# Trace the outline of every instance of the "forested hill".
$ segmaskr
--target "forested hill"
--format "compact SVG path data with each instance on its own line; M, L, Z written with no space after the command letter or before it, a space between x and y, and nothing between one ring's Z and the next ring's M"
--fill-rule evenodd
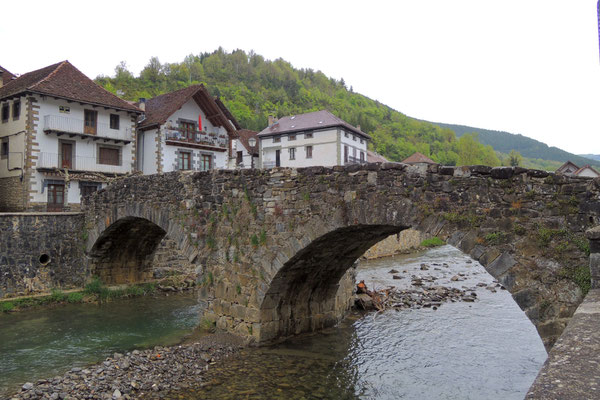
M457 138L452 129L424 121L413 119L377 101L355 92L343 79L338 80L325 76L322 72L309 69L297 69L283 59L267 60L260 55L237 50L229 53L220 48L214 52L188 56L180 63L162 63L154 56L137 77L130 72L124 62L118 65L113 76L98 76L95 81L106 89L128 100L136 100L142 97L147 98L186 87L192 84L203 83L213 95L219 96L244 128L260 131L266 127L269 113L279 117L326 109L353 125L358 125L373 137L371 148L393 161L400 161L417 151L444 165L463 165L484 164L493 166L500 165L500 161L492 146L479 144L476 135L466 134Z
M600 166L600 160L591 157L587 158L567 152L556 147L551 147L537 140L518 134L514 134L503 131L497 131L471 127L467 126L442 123L433 123L443 128L447 128L453 130L458 137L468 133L477 133L479 141L483 144L492 146L497 151L503 153L508 153L512 150L518 151L521 155L525 157L564 162L569 160L577 165L582 166L588 164L596 166Z

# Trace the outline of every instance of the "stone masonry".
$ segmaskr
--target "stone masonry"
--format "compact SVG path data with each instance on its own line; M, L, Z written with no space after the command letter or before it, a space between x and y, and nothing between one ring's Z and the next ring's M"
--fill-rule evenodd
M589 244L584 235L585 230L598 224L600 213L600 179L567 178L541 171L507 167L493 168L481 166L416 168L395 162L330 168L314 167L298 169L244 170L223 170L204 172L180 172L126 178L91 196L84 203L91 273L117 271L114 276L136 277L146 275L154 249L166 235L200 272L202 300L206 306L202 317L216 322L219 327L264 342L333 325L341 319L350 304L351 285L348 273L356 259L375 243L409 228L417 229L426 236L440 236L477 260L511 292L516 301L535 325L548 349L555 342L583 297L576 273L588 267Z

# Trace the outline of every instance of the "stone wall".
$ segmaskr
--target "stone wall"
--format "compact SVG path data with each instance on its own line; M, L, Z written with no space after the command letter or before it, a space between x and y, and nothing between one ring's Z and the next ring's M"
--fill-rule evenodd
M143 265L163 237L155 233L161 232L174 241L183 255L201 271L206 312L204 316L221 322L220 327L264 341L331 326L343 316L336 304L341 279L357 258L377 242L410 228L448 241L478 261L513 294L514 299L536 326L548 348L560 334L583 297L574 275L575 269L588 265L588 244L584 231L598 223L600 214L600 179L567 178L541 171L507 167L493 168L481 166L417 168L395 163L327 167L288 169L185 172L126 178L87 198L84 207L90 232L88 247L94 266L105 268L122 268L128 265ZM135 240L128 239L131 232L136 232Z
M397 234L392 235L374 245L363 255L364 258L369 259L391 256L397 254L404 253L418 248L425 237L422 232L412 229L407 229Z
M0 240L0 297L10 297L48 291L53 288L65 289L82 286L88 276L85 254L85 241L84 218L81 213L0 213L0 231L2 236Z
M24 199L26 195L23 184L18 176L12 177L0 178L0 212L7 212L24 211Z

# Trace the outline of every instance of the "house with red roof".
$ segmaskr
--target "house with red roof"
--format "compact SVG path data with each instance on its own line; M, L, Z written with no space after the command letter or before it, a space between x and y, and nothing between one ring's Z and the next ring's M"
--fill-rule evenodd
M600 176L599 172L589 165L586 165L582 167L577 166L577 165L570 161L567 161L560 167L556 171L556 173L568 176L577 177L582 177L595 178Z
M437 163L426 156L419 152L416 152L412 154L412 155L401 161L401 163L412 165L420 165L437 164Z
M142 100L138 103L145 113L138 126L138 167L145 174L190 170L203 171L214 169L227 168L230 159L234 153L231 142L237 135L236 122L224 105L212 97L203 85L193 85L186 88L154 97L146 101Z
M284 117L277 120L271 119L268 126L258 134L259 142L259 164L261 168L286 167L333 166L367 162L367 144L372 138L367 134L326 110Z
M61 211L78 209L81 197L102 188L111 177L132 173L136 164L135 138L136 122L142 112L138 107L123 100L99 86L66 60L16 77L1 67L0 96L0 211L38 210L43 211Z
M239 168L243 169L254 168L258 168L259 154L258 132L246 129L239 129L232 144L233 152L232 154L236 156L231 158L229 168L234 169Z

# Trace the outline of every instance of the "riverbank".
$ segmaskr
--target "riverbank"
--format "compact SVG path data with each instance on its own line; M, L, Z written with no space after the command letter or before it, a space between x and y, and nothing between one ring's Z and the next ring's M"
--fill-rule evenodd
M18 392L8 398L16 400L37 399L85 399L89 398L106 400L115 399L155 399L168 398L168 393L187 389L193 386L202 385L202 376L213 364L238 352L243 346L239 338L229 334L216 333L199 338L196 342L169 347L156 347L146 350L135 350L124 354L116 353L101 363L87 368L74 368L62 376L25 383Z

